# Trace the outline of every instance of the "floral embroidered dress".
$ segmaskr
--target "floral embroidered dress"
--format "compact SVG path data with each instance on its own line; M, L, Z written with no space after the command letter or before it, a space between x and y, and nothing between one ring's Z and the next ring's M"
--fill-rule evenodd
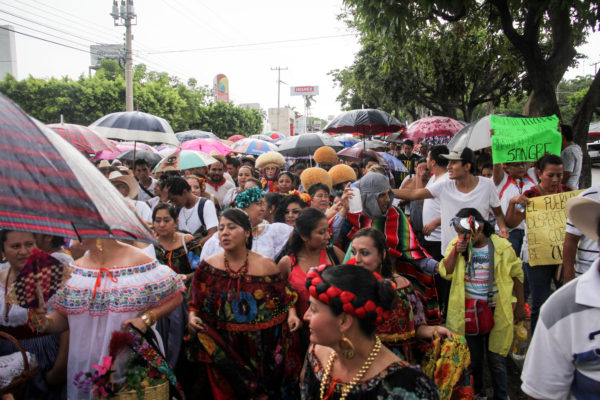
M190 340L190 359L200 362L194 392L203 394L205 398L224 399L268 399L297 398L298 377L302 362L299 350L299 336L290 332L287 325L287 312L297 301L297 295L280 275L259 276L245 275L238 278L232 277L227 272L215 268L203 261L196 271L193 282L191 308L204 323L196 340Z
M168 251L164 249L156 247L155 250L157 260L161 263L168 266L177 273L182 274L188 274L193 272L197 267L200 261L200 254L202 250L202 245L195 239L190 240L192 241L185 243L184 241L182 246Z
M121 324L126 320L132 318L149 309L159 306L185 290L185 286L177 274L168 267L155 261L148 263L134 266L94 269L96 268L86 268L71 264L71 276L64 286L54 295L54 302L56 309L67 317L70 331L67 375L68 399L90 399L92 395L79 390L73 384L75 374L80 371L92 371L92 364L102 364L102 358L108 355L108 346L113 332L121 329Z
M365 381L360 382L350 390L346 400L389 400L418 399L438 399L438 392L433 382L417 367L413 367L402 361L391 364L376 376ZM323 367L314 353L314 348L307 353L304 369L304 374L301 387L301 399L306 400L320 400L320 387L325 374ZM344 384L338 380L333 380L330 375L327 380L325 393L328 400L336 400L340 398ZM331 384L335 384L332 394Z
M399 357L413 366L417 363L413 347L416 343L415 337L417 328L422 325L426 324L426 320L422 303L414 291L410 282L404 287L397 289L398 301L395 307L390 314L390 318L384 321L384 323L377 327L377 333L385 346L394 352Z

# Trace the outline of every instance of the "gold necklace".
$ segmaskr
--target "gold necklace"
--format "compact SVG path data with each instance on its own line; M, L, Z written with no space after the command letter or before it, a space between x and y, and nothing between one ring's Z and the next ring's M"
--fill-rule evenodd
M366 361L349 383L344 385L340 399L341 400L345 400L345 399L351 390L364 376L380 352L382 345L380 338L376 335L376 341ZM327 381L330 375L336 355L336 351L332 351L329 357L325 372L320 385L320 399L323 400L324 398ZM333 381L332 384L336 385Z

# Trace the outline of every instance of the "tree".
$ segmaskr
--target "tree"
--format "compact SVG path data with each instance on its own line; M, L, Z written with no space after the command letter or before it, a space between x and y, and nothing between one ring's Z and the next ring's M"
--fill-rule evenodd
M60 121L61 114L66 122L87 125L107 114L124 110L125 88L123 69L115 60L102 60L100 68L93 77L80 77L76 81L69 78L43 80L32 77L18 81L8 74L0 84L0 90L35 118L48 123ZM198 86L196 79L190 79L186 85L177 78L163 72L147 71L145 64L135 65L133 77L134 83L134 105L138 110L150 113L166 119L175 131L194 129L211 130L221 138L238 133L248 135L258 133L262 130L262 116L260 111L243 109L230 104L208 104L209 92L208 86Z
M524 112L528 116L561 115L555 93L556 88L567 69L574 64L577 56L576 47L584 41L588 30L596 28L600 19L600 0L575 0L571 1L549 0L527 1L491 0L481 3L475 0L421 0L409 1L381 0L375 1L345 0L359 30L380 35L391 41L402 41L412 29L420 29L425 25L440 18L450 21L458 21L464 19L472 9L481 8L487 13L489 26L493 28L498 26L521 58L526 71L526 79L529 91L529 99ZM600 99L600 73L598 71L573 120L573 126L577 143L581 146L585 155L583 184L587 186L590 182L589 165L585 144L587 137L587 129L592 113Z
M363 47L356 57L354 64L349 69L333 72L334 79L343 89L340 97L347 103L359 101L371 107L393 110L395 115L409 114L416 120L419 107L424 107L438 114L470 121L474 111L481 104L490 102L497 104L504 97L521 89L520 66L517 57L511 53L510 44L503 35L488 30L483 26L485 21L480 12L473 12L465 21L450 23L436 20L408 33L402 42L388 40L369 32L363 33L362 43Z

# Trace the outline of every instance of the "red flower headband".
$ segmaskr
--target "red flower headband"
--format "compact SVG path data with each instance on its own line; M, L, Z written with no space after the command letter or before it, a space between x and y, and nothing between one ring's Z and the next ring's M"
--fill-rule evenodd
M322 273L329 265L320 265L322 266L310 269L306 276L306 286L309 292L310 296L322 302L335 309L341 313L342 311L355 316L360 319L372 318L372 324L376 326L382 323L385 319L389 318L389 311L385 310L380 306L377 306L375 302L370 300L359 299L354 293L340 289L323 280ZM384 280L377 272L372 272L377 280ZM395 290L395 283L391 280L390 282Z

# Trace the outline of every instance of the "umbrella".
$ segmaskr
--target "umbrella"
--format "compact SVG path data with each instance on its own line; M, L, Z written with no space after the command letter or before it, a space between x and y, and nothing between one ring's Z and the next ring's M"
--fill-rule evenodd
M408 173L409 171L406 167L400 160L393 156L387 153L383 152L378 152L379 155L384 158L386 162L390 169L396 172L401 172Z
M267 133L271 139L275 140L275 141L284 139L287 137L281 133L277 132L272 132L271 134Z
M245 138L247 137L242 135L236 134L238 135L234 135L228 138L229 141L235 142Z
M283 142L277 151L285 156L292 157L299 157L311 155L319 148L323 146L329 146L337 151L342 150L344 146L336 140L328 135L325 135L313 133L308 133L291 137Z
M79 239L98 237L129 240L133 238L153 243L152 235L143 223L129 207L115 187L78 151L55 132L30 116L5 96L0 94L0 229L27 231Z
M384 111L373 109L364 109L360 110L352 110L341 114L335 118L325 127L324 132L332 133L348 133L360 135L369 135L390 134L401 130L405 127L399 120Z
M175 134L177 139L182 143L186 141L201 138L207 138L220 139L214 133L198 130L189 130L187 131L179 132Z
M113 151L108 151L106 150L102 151L96 155L95 159L99 159L112 160L116 158L121 154L127 151L132 150L144 150L153 153L158 153L156 149L149 145L144 143L122 142L117 142L116 146L117 150Z
M418 141L427 137L442 136L452 136L454 135L463 128L463 124L458 121L448 117L430 116L415 121L408 126L406 130L401 136L404 139L409 139Z
M182 143L181 147L183 149L200 151L207 154L211 154L226 155L232 152L232 148L224 144L220 141L216 139L208 138L199 138Z
M254 155L259 155L269 151L276 151L278 150L276 145L272 143L262 140L250 138L245 138L234 143L232 148L234 152L247 154Z
M492 146L490 132L491 128L490 119L490 115L487 115L472 123L462 128L450 141L447 146L451 150L457 149L461 150L467 147L474 151ZM516 114L499 114L514 117L523 117L522 115Z
M395 143L401 143L405 140L401 137L404 132L405 131L400 131L402 132L397 132L393 133L390 135L383 138L384 141Z
M162 157L160 158L164 158L173 153L179 148L171 145L165 145L167 146L158 151L158 154Z
M257 134L249 136L249 138L254 139L263 140L269 142L274 142L275 140L268 135L264 134Z
M178 171L207 166L218 161L218 160L202 152L191 150L180 150L173 153L162 160L157 164L152 173L170 171Z
M91 124L89 128L92 128L107 138L123 140L139 141L149 143L166 143L175 145L179 145L179 142L168 122L164 119L153 115L138 111L130 111L128 112L118 112L109 114L102 117Z
M134 154L136 159L143 159L148 163L151 168L159 162L160 162L162 158L160 154L152 152L145 150L127 150L121 154L116 157L118 160L132 162L134 161Z
M367 149L375 150L380 149L384 149L388 147L388 143L378 140L365 140L367 141L360 142L353 145L352 147L363 147Z
M47 125L75 147L78 151L90 154L96 154L104 150L111 151L117 150L116 146L93 130L85 126L74 124L57 123L59 124L51 124Z
M362 163L360 162L365 159L369 157L373 157L377 159L380 165L388 168L388 164L385 159L378 153L372 150L366 149L362 147L353 147L347 148L342 150L337 153L339 158L346 161Z

